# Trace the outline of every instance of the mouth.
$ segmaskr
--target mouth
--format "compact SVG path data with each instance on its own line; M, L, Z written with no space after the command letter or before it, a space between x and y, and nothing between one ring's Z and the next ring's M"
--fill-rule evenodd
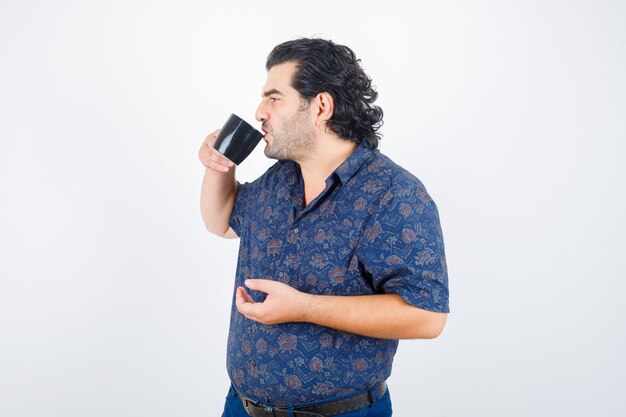
M267 127L263 126L261 130L262 130L264 134L263 139L266 142L268 142L269 129Z

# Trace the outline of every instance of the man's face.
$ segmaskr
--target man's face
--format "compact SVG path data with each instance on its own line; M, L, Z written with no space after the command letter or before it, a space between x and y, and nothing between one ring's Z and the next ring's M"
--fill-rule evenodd
M308 104L301 99L299 93L291 85L292 77L296 69L296 64L288 62L272 67L269 71L266 83L263 89L263 98L256 111L256 120L263 122L262 128L265 133L264 139L267 143L264 154L269 158L283 160L287 159L297 161L305 160L311 153L314 147L314 121Z

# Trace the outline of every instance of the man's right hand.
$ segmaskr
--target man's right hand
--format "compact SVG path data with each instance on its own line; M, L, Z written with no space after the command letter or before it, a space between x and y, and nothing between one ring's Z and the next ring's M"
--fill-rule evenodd
M201 214L207 229L216 235L228 238L237 238L236 234L229 225L229 221L234 205L237 188L235 177L235 164L212 147L220 130L216 130L205 139L198 153L199 159L206 168L201 191Z
M218 129L206 137L198 153L200 160L205 167L208 168L207 172L220 173L228 172L235 164L216 150L213 145L220 130Z

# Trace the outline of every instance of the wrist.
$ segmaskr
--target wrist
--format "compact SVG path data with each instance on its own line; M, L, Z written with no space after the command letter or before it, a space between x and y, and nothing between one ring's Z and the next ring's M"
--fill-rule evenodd
M301 306L301 321L304 322L314 323L314 319L316 315L315 310L316 301L320 296L305 293L301 293L303 294Z

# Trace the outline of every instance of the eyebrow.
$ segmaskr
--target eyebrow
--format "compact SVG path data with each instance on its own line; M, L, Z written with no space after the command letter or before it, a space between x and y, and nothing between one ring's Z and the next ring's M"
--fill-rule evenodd
M272 90L268 90L262 93L262 97L267 97L273 94L277 94L283 96L285 95L277 89L270 89Z

